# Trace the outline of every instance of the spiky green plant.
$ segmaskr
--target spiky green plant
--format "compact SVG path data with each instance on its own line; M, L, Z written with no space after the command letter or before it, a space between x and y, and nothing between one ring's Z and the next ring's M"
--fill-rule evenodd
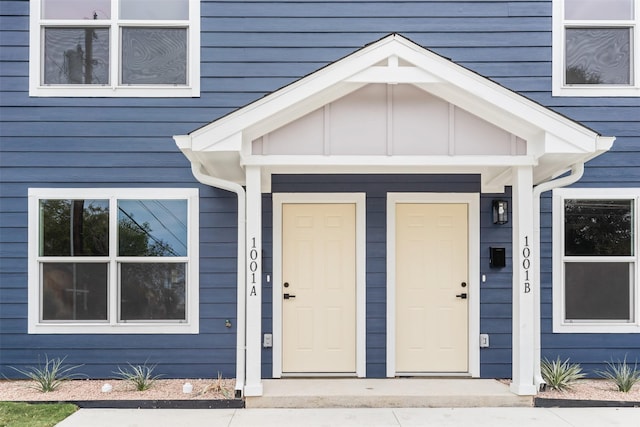
M541 361L541 372L544 380L553 390L566 390L571 388L571 383L585 377L585 376L580 365L570 363L568 357L565 361L561 361L559 355L556 360L550 361L545 358L545 359Z
M118 366L118 371L114 372L121 379L131 382L137 391L145 391L152 387L153 383L163 375L152 375L156 365L148 366L146 362L144 364L135 366L129 363L129 368L124 369Z
M83 365L62 365L66 357L49 359L45 354L45 364L39 362L38 366L21 369L14 367L10 367L36 383L28 386L42 392L51 392L56 390L64 381L79 377L81 375L71 372Z
M597 374L606 379L613 381L616 385L619 391L624 392L629 392L634 385L640 381L640 370L638 370L638 362L636 361L633 366L627 362L626 355L623 361L613 362L606 362L609 367L605 370L601 370L597 371Z

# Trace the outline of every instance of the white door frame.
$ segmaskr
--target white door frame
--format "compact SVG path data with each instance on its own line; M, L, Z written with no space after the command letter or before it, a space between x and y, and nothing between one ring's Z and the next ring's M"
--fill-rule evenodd
M274 193L272 197L273 203L273 296L272 300L273 342L273 359L272 364L273 378L282 378L282 372L282 254L282 212L283 204L338 203L354 203L356 207L356 369L355 376L360 377L366 377L366 217L366 193Z
M469 312L468 318L469 350L468 360L469 366L469 372L461 374L467 376L480 377L479 337L480 311L480 264L480 226L479 193L387 193L387 348L386 355L387 377L396 377L396 371L396 263L396 234L395 230L396 218L396 203L456 203L468 205L468 227L469 231L468 246L469 278L468 276ZM426 373L430 375L438 375L434 373ZM453 375L448 372L443 375Z

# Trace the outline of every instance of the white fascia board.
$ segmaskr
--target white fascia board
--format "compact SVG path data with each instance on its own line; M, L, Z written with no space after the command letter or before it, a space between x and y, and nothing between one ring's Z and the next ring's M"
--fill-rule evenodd
M426 54L416 51L414 55L407 55L399 54L402 58L431 73L447 83L446 87L422 87L450 102L513 133L526 139L526 135L522 135L515 129L508 129L509 122L505 123L504 118L511 121L514 117L521 128L539 129L556 134L561 138L570 141L575 141L575 145L584 148L583 143L589 145L589 141L594 140L597 134L591 130L544 107L490 80L435 54Z
M192 135L192 149L195 151L235 151L240 152L242 148L242 144L243 138L242 131L216 138L217 135L204 134Z
M277 111L258 122L252 124L243 130L243 140L245 144L250 142L294 121L310 113L323 107L340 98L348 95L364 86L366 83L339 83L329 87L325 90L307 98L298 103Z
M355 74L377 64L394 53L395 42L393 36L389 37L362 49L318 71L268 95L234 112L191 133L193 137L203 136L213 142L213 144L243 130L272 116L283 110L300 104L333 86L346 81ZM345 90L345 94L349 92L349 86L341 85ZM315 109L325 105L318 102ZM292 121L298 117L291 117ZM211 138L214 135L218 137Z

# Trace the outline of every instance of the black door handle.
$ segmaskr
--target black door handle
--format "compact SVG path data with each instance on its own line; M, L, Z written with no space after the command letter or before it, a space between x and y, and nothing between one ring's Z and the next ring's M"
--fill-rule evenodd
M292 295L288 293L284 293L284 299L296 298L295 297L295 295Z
M467 293L463 293L456 295L456 297L463 299L467 299Z

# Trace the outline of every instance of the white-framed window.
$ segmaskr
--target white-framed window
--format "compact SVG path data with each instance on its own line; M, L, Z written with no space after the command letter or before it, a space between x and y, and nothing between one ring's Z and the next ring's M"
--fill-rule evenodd
M638 208L640 201L640 188L623 189L555 189L553 195L553 332L598 333L617 333L640 332L640 302L638 282L639 273L638 256L640 245L637 233L639 221Z
M553 96L640 96L640 7L637 0L553 0Z
M30 0L30 96L51 97L198 97L200 88L200 0Z
M29 192L29 333L199 333L198 244L198 189L151 189L31 188Z

